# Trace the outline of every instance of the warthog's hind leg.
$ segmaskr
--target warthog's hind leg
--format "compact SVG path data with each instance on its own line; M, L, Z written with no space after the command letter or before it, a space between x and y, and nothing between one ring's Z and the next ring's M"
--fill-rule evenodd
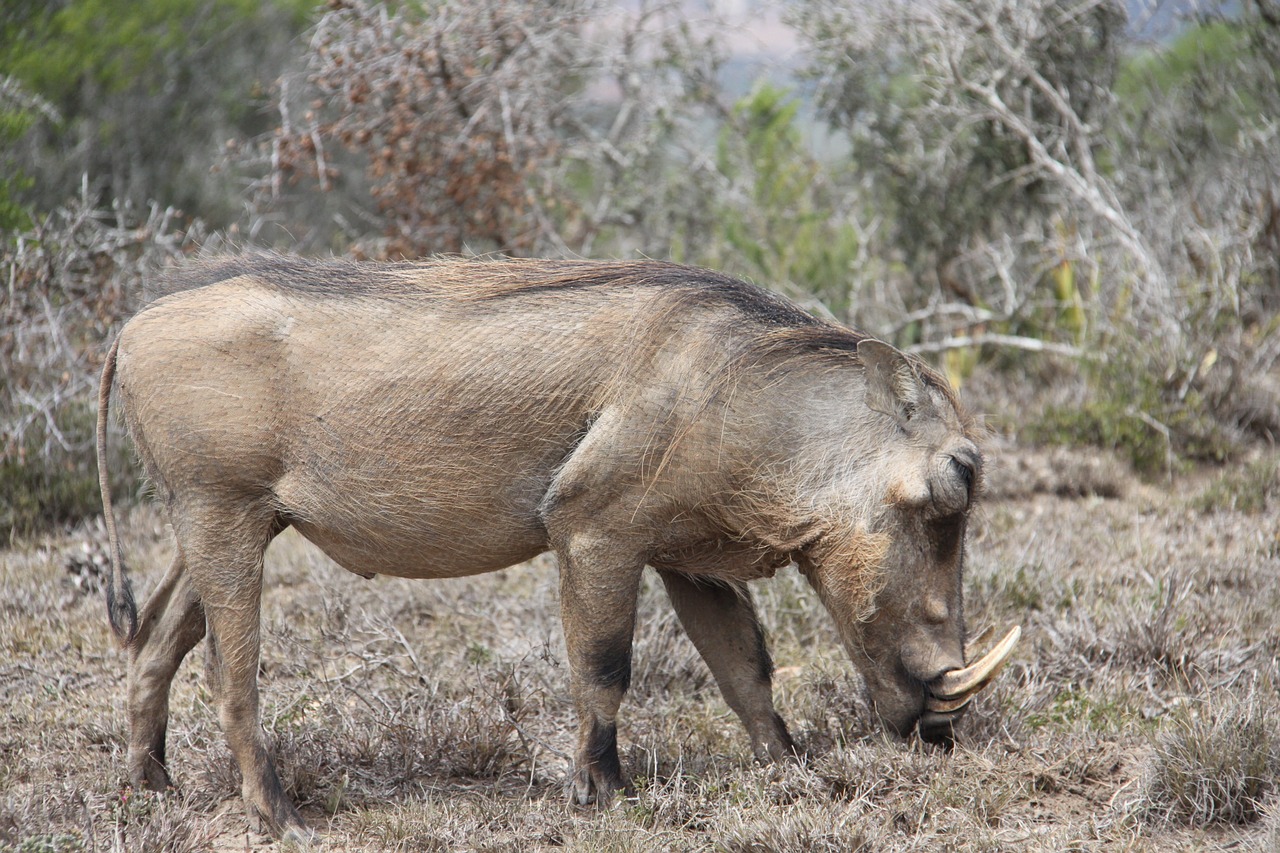
M282 526L270 512L244 508L214 506L187 513L179 536L183 539L193 582L199 590L214 651L206 659L220 723L242 778L242 793L251 820L260 819L272 833L285 838L308 839L312 835L284 792L268 752L260 720L258 681L263 555L268 544Z
M784 722L775 711L772 696L772 662L766 647L764 635L748 591L714 579L692 578L674 571L660 570L660 574L674 608L684 628L710 669L727 703L743 722L748 732L756 758L761 761L778 761L794 754L795 747Z
M169 708L169 696L172 680L184 657L205 634L205 620L200 601L186 574L182 553L179 548L167 573L146 604L139 621L138 633L131 645L128 675L128 707L129 729L128 769L130 784L161 791L171 783L165 765L165 747Z
M643 537L646 526L637 509L643 501L644 487L636 473L618 467L617 459L633 459L634 436L616 409L600 413L562 467L539 509L559 562L561 605L572 691L579 720L578 742L568 796L578 804L608 806L617 791L630 788L619 759L617 744L617 712L630 683L633 636L640 582L649 548Z

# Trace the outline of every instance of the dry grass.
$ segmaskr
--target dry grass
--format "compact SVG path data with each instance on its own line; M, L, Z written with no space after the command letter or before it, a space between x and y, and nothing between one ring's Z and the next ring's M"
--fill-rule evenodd
M1003 680L975 705L954 752L891 740L869 724L857 677L835 644L835 633L794 571L756 587L779 667L778 703L807 755L798 765L761 768L752 763L745 737L670 612L658 582L646 585L638 633L634 687L623 709L622 754L637 780L638 796L605 813L570 808L562 796L573 722L557 610L556 574L550 557L494 576L436 582L364 581L337 568L290 532L269 551L263 666L264 725L276 742L284 784L332 850L765 851L1107 849L1141 850L1264 849L1280 840L1280 698L1277 693L1280 532L1273 517L1201 497L1231 474L1182 479L1169 489L1126 481L1118 499L1002 487L996 470L993 494L973 528L967 592L970 623L1024 624L1025 642ZM204 687L199 649L175 680L169 744L178 791L157 795L124 790L123 657L110 638L91 560L83 559L83 535L32 544L0 555L0 850L240 850L271 845L249 831L238 802L238 784ZM126 521L135 579L144 590L157 580L169 545L153 513L140 509ZM1009 461L1005 477L1028 469Z

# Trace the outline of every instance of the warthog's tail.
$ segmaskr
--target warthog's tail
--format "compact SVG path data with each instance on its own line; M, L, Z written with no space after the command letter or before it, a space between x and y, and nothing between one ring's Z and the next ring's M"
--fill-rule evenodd
M107 353L100 383L96 446L99 481L109 548L111 568L105 591L109 622L116 636L127 646L137 634L137 609L131 586L126 576L114 521L106 455L107 429L109 401L114 378L119 341L117 337Z

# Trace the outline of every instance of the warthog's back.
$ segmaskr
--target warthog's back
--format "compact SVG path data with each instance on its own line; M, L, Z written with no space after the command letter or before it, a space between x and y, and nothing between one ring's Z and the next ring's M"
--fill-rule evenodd
M480 572L524 560L548 547L538 511L558 469L601 411L624 400L640 434L670 418L678 398L695 392L699 375L717 371L715 352L724 348L706 328L744 310L766 324L814 321L755 290L719 276L690 288L688 269L671 265L447 261L391 266L312 264L267 257L212 271L210 283L157 300L129 323L120 339L118 379L136 442L162 495L177 502L230 491L257 511L274 511L352 571L425 576ZM636 435L637 454L652 437Z

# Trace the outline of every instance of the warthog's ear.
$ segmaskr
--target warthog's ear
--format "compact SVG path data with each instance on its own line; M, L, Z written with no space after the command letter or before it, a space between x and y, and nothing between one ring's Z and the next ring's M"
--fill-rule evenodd
M858 343L857 354L865 369L866 388L865 399L867 406L873 410L891 416L904 428L929 402L928 392L916 371L907 358L895 348L878 340L867 339Z

